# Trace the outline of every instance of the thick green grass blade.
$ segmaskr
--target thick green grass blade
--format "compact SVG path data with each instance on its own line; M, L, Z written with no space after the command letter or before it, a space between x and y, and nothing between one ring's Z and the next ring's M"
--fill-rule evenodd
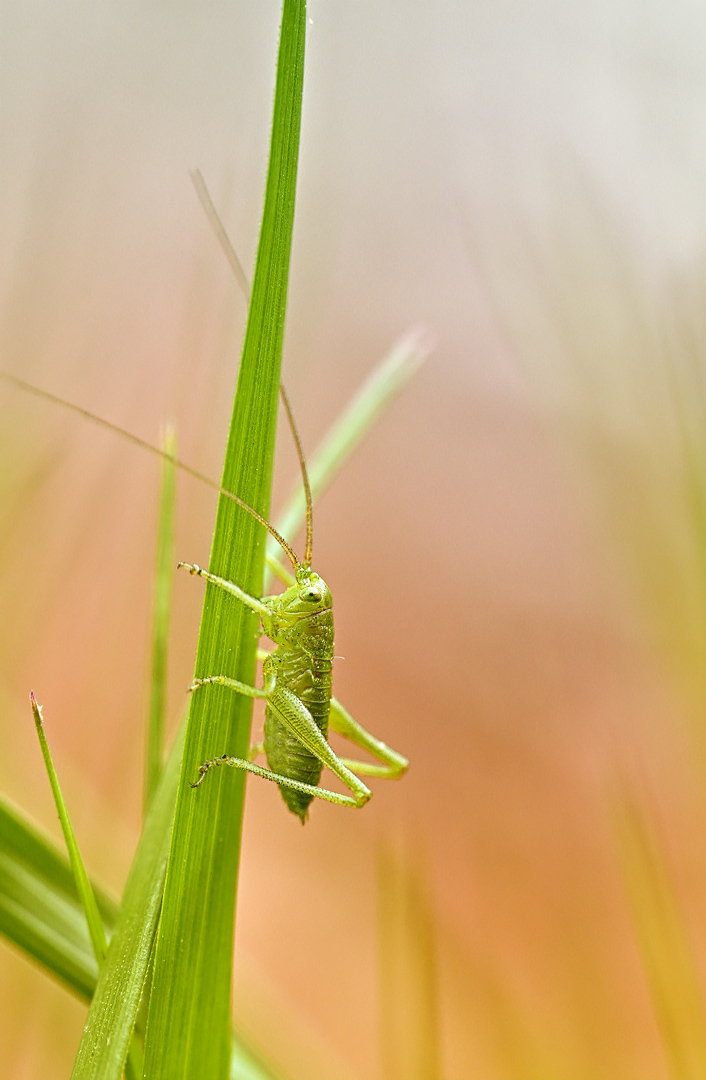
M150 691L150 704L145 762L144 799L144 810L146 814L161 775L163 759L164 728L166 709L167 663L172 587L175 564L174 548L175 482L176 471L174 462L164 459L162 463L159 517L154 593L152 636L152 661ZM162 442L162 449L174 459L177 454L176 436L173 428L166 428Z
M230 1064L230 1002L235 898L244 796L244 776L231 771L212 776L197 791L189 787L202 760L225 752L243 757L248 750L251 701L213 684L193 694L156 953L145 1045L145 1077L149 1080L227 1080ZM223 473L223 485L265 516L269 508L300 127L306 12L304 0L284 0L270 157L262 225L240 372ZM252 684L255 675L256 615L221 590L207 587L196 661L196 676L224 674ZM212 571L238 582L246 590L259 596L262 588L265 544L261 526L230 500L220 497L210 564Z

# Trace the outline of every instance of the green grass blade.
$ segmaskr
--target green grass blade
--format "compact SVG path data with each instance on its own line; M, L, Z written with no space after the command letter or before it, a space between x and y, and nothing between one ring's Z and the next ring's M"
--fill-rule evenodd
M244 776L231 771L210 777L197 791L189 787L202 761L221 752L244 756L248 750L251 701L215 685L193 694L156 954L145 1045L145 1077L149 1080L203 1080L226 1080L230 1066L230 1001L235 897L244 795ZM304 0L284 0L270 157L261 233L241 365L223 473L223 485L266 516L269 508L300 127L306 12ZM196 676L221 673L252 684L254 678L257 621L253 613L222 591L207 587L196 661ZM261 527L231 500L220 498L210 563L211 569L259 596L262 586L265 547Z
M35 725L68 853L71 867L85 916L94 953L99 967L104 957L108 946L100 913L77 843L62 794L47 742L40 708L32 692L30 698Z
M118 918L106 957L101 970L72 1074L72 1080L119 1080L133 1029L155 935L161 904L182 753L184 732L183 727L173 747L148 814L126 884Z
M312 498L316 499L324 492L358 446L364 439L385 408L395 399L428 355L432 344L428 334L419 329L413 329L399 339L388 354L375 368L307 462ZM276 525L277 530L286 538L294 537L305 521L305 503L303 485L300 481ZM268 541L268 555L275 557L280 550L270 537Z
M0 932L11 942L36 960L67 986L84 998L90 998L96 984L98 969L88 933L85 918L67 856L21 812L0 797ZM104 925L110 929L116 918L116 902L94 884L93 890Z
M174 548L175 489L176 470L173 462L163 459L162 465L156 565L155 572L152 642L152 662L150 692L150 702L145 763L144 798L144 813L146 814L161 777L163 758L164 729L166 706L167 664L172 587L175 563ZM176 436L172 428L166 428L161 448L175 459L177 454Z

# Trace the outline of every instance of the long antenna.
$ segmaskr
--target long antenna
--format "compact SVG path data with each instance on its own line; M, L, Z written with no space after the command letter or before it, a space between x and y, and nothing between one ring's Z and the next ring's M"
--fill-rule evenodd
M287 415L290 427L296 446L300 464L306 503L306 543L304 565L310 567L312 557L313 531L312 497L307 469L302 446L289 401L283 384L280 382L280 391Z
M103 428L121 436L133 444L169 462L186 473L227 497L247 512L269 532L284 550L296 571L300 564L292 548L266 519L236 495L178 458L115 424L69 401L31 384L11 374L0 371L0 379L29 393L67 409Z
M190 173L191 180L206 216L247 301L250 296L250 284L233 245L212 199L200 170L196 169ZM284 385L280 381L280 391L287 414L290 428L295 442L300 463L306 502L306 549L304 563L306 567L310 567L312 556L313 534L312 499L307 469L301 442Z

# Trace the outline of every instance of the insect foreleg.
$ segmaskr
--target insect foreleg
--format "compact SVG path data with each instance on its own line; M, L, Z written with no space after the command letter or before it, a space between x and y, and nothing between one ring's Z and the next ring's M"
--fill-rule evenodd
M407 759L365 730L335 698L331 698L329 717L329 728L340 734L379 759L383 764L379 765L371 763L341 759L348 769L357 774L392 779L398 779L404 774L409 764Z
M192 575L200 576L218 587L223 589L240 600L249 607L262 615L269 615L269 610L263 602L244 591L236 584L211 573L195 564L180 562L177 568L187 568Z

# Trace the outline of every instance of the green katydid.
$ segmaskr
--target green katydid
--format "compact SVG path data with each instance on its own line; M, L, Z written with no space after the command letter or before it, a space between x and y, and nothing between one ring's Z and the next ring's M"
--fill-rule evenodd
M289 809L304 821L314 796L341 805L362 807L373 794L356 774L397 779L407 769L407 760L363 729L332 696L333 620L331 592L323 579L311 568L313 534L311 494L304 455L284 387L280 391L300 459L306 500L306 549L302 562L278 532L248 507L243 506L258 519L284 549L295 571L294 577L278 564L273 569L287 587L283 593L258 599L247 594L237 585L191 564L178 564L231 594L260 614L263 633L275 643L275 649L262 655L264 685L261 690L220 675L195 680L192 690L214 683L229 687L239 693L267 701L263 748L269 768L226 755L203 762L193 788L199 786L210 769L223 764L245 770L276 782ZM375 756L382 764L372 764L338 758L326 739L329 726ZM353 794L346 795L317 787L323 766L327 765Z
M286 585L284 592L259 599L246 593L242 588L191 563L177 564L229 593L260 614L263 634L276 645L272 651L258 653L263 662L263 688L256 688L218 674L194 681L192 692L207 684L221 684L249 697L266 699L265 742L251 748L248 761L224 755L202 763L192 787L198 787L210 769L223 765L245 770L277 783L288 808L304 822L314 796L343 806L362 807L373 795L360 776L394 779L401 777L408 767L407 759L367 732L332 695L333 623L331 590L311 567L313 535L311 491L303 451L286 393L280 389L299 457L306 501L306 542L304 559L300 561L289 544L270 523L237 496L172 455L97 415L9 374L0 372L0 378L18 387L75 412L160 457L227 496L256 519L279 544L292 564L294 575L277 561L268 557L270 569ZM378 759L378 763L341 759L326 741L329 727ZM352 794L342 794L317 786L324 764L341 780ZM256 765L252 759L264 751L269 767Z

